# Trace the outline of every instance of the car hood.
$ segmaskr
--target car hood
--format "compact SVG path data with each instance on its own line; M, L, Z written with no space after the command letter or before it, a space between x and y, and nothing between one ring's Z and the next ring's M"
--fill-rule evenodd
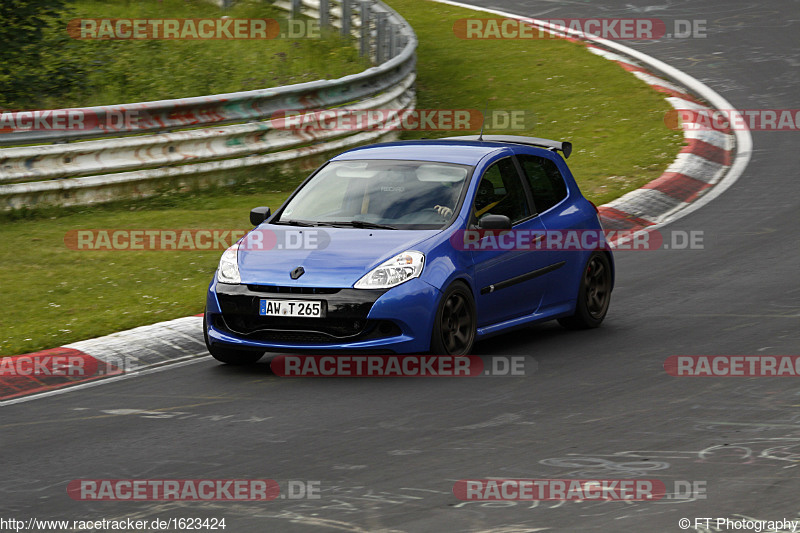
M306 228L263 224L244 238L238 251L238 261L242 283L286 286L343 288L350 287L373 268L394 255L407 250L418 250L421 243L442 230L377 230L373 229L316 227ZM304 273L295 281L290 274L298 267L303 267Z

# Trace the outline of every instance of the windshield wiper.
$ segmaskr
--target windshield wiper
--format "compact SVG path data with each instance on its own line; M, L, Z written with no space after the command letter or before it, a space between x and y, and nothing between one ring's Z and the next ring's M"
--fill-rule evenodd
M357 220L346 221L338 222L332 222L332 224L341 225L347 225L358 228L381 229L395 230L399 229L390 225L383 224L366 221Z
M306 227L317 227L321 226L334 227L338 227L347 226L359 228L380 229L397 230L398 228L388 225L360 220L342 221L317 221L295 220L280 220L272 223L279 225L288 225Z
M281 225L286 225L306 227L313 227L319 224L307 221L299 220L280 220L272 223L272 224Z

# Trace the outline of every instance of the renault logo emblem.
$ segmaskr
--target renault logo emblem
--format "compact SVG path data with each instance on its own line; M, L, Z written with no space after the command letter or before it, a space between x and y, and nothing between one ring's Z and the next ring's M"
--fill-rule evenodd
M304 274L305 270L302 266L299 266L292 271L290 275L293 280L297 279Z

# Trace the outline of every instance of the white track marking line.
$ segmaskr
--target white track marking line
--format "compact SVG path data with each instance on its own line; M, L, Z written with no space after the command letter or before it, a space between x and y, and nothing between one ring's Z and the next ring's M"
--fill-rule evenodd
M132 378L190 365L205 361L212 356L199 356L193 355L188 358L175 359L171 362L134 371L114 377L104 378L88 382L22 397L3 401L0 401L0 407L26 402L76 391L112 383Z

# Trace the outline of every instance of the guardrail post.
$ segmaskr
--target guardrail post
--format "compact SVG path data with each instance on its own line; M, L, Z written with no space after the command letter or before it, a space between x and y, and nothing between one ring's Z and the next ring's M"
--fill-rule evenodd
M391 59L395 57L397 48L397 29L395 25L390 23L388 27L389 35L388 46L389 50L387 59Z
M325 28L329 27L330 23L330 15L329 0L319 0L319 19L321 28Z
M386 51L387 17L386 13L381 12L377 14L376 52L376 64L381 65L386 59L385 51Z
M367 0L360 0L360 29L361 31L359 52L360 56L369 56L370 52L370 2Z
M351 23L351 0L342 0L341 17L341 36L348 37L350 33Z
M301 0L291 0L291 18L298 18L300 14L301 10Z

